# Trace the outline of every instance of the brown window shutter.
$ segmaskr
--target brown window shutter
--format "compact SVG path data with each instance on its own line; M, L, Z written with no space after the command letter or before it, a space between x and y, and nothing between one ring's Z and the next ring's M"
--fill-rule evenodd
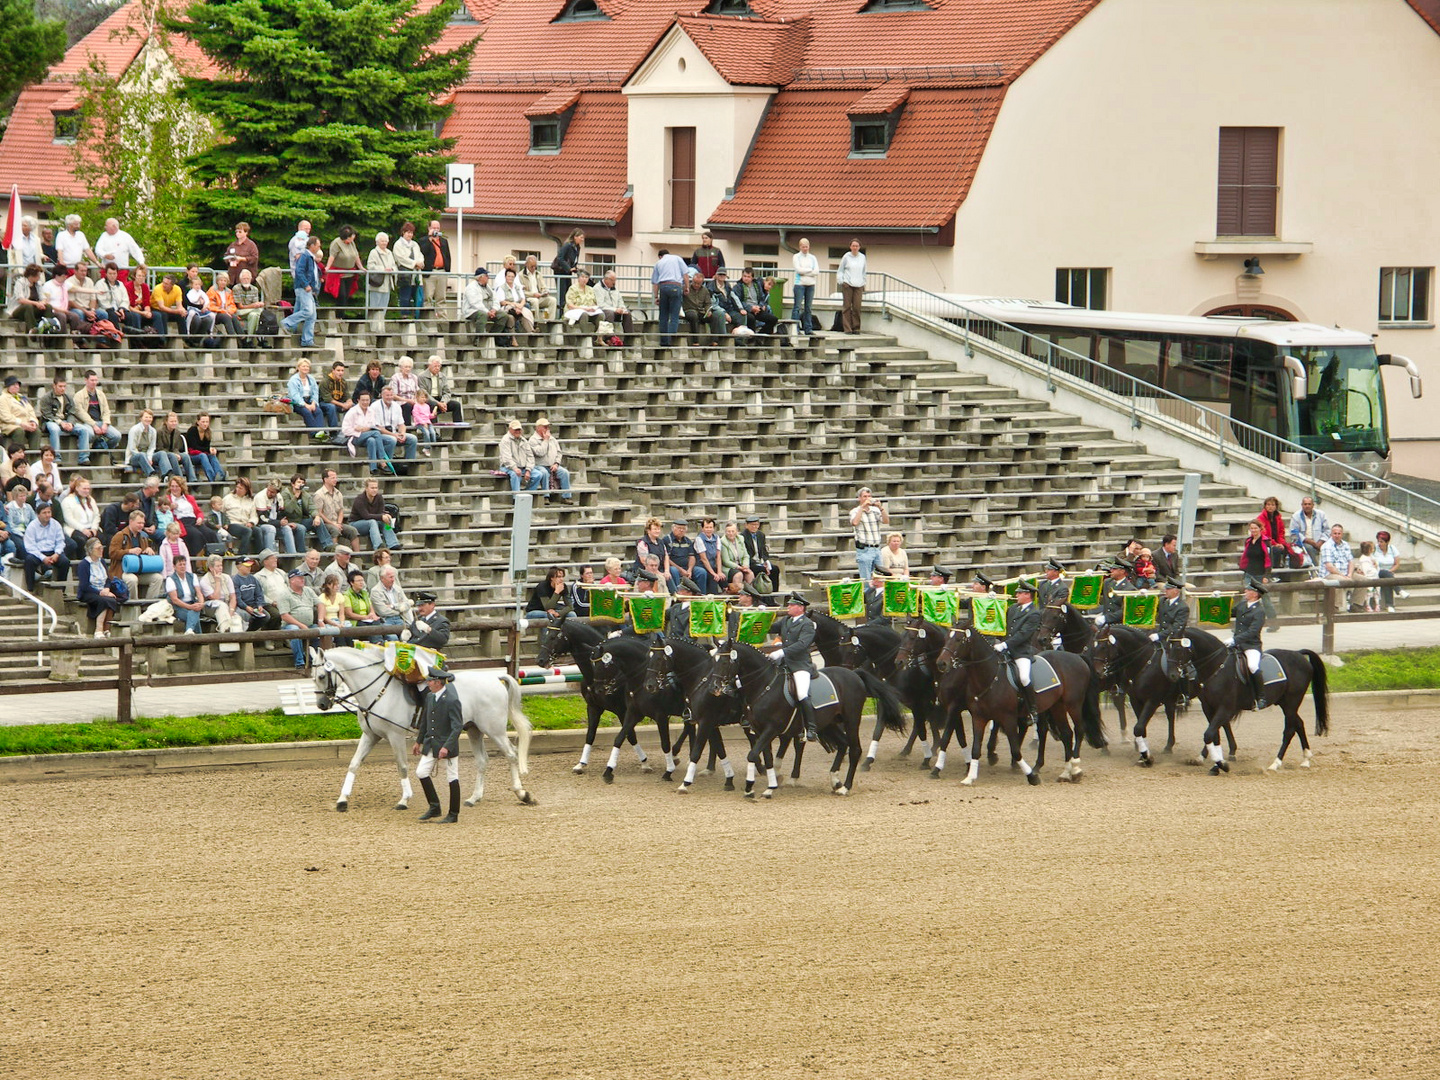
M1278 128L1235 128L1220 128L1217 198L1217 235L1278 236Z

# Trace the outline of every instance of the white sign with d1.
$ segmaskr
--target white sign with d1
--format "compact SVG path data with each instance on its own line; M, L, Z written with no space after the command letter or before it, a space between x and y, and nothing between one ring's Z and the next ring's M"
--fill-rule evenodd
M450 164L446 166L447 184L447 206L459 209L474 207L474 164Z

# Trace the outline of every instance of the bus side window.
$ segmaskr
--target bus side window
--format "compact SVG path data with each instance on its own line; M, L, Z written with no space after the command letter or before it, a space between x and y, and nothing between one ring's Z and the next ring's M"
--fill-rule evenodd
M1166 358L1167 362L1166 385L1169 390L1191 400L1216 402L1229 400L1231 393L1231 380L1232 346L1230 342L1181 337L1167 341Z

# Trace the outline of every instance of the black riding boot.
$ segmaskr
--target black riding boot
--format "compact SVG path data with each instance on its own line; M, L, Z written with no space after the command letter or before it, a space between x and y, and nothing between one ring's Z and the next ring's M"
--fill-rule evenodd
M1255 701L1255 708L1260 711L1269 706L1269 702L1265 699L1265 685L1260 672L1251 673L1251 683Z
M430 777L424 777L419 780L428 802L428 810L418 819L424 823L441 816L441 808L438 794Z
M806 742L815 742L818 738L818 721L813 704L807 699L799 704L804 721Z
M1032 686L1023 684L1019 689L1019 695L1021 716L1027 719L1038 727L1039 720L1037 710L1036 696Z
M438 823L456 823L458 819L461 789L459 780L451 780L449 784L449 813ZM435 809L438 811L438 804Z

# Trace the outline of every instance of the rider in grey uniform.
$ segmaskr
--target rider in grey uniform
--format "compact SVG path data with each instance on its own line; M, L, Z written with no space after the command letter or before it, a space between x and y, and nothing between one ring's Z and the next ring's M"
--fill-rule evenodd
M1102 585L1102 613L1096 620L1099 627L1110 623L1122 626L1124 621L1123 593L1136 591L1136 587L1129 575L1134 568L1133 563L1123 558L1118 558L1108 567L1110 576Z
M428 808L419 820L426 822L439 818L441 823L457 823L460 803L460 787L458 763L458 739L464 725L462 705L453 686L454 675L442 667L434 667L428 674L429 693L426 698L413 752L421 757L416 773L428 801ZM441 819L439 797L431 778L438 761L444 761L449 790L449 813Z
M1260 676L1260 663L1263 647L1261 637L1265 619L1261 598L1267 591L1263 585L1252 579L1244 587L1244 603L1237 611L1234 618L1234 635L1228 645L1243 652L1250 675L1256 710L1268 707L1264 694L1265 688Z
M872 570L871 582L864 590L864 598L867 621L871 623L884 622L883 608L884 602L884 583L890 575L888 571L883 568L877 563Z
M1182 634L1188 625L1189 607L1182 593L1184 583L1176 577L1170 577L1165 580L1164 589L1166 599L1159 605L1156 624L1153 632L1149 636L1150 640L1159 644L1175 636ZM1178 674L1184 679L1193 679L1196 675L1193 664L1187 661Z
M1064 566L1053 557L1044 564L1044 579L1038 583L1037 599L1041 609L1066 604L1070 595L1070 582L1063 578Z
M688 598L699 597L704 595L697 582L690 578L682 577L674 600L667 610L667 636L685 638L690 636L691 611L689 603L681 602Z
M1034 589L1022 582L1016 589L1016 602L1007 613L1005 640L995 644L996 651L1010 656L1015 665L1020 687L1020 703L1023 715L1037 723L1035 695L1031 687L1031 666L1035 651L1033 639L1040 626L1042 614L1034 604Z
M786 619L780 620L777 628L778 646L768 655L793 677L796 698L804 721L807 741L815 741L817 737L817 717L808 697L811 679L815 671L811 657L811 650L816 634L816 625L805 613L810 603L798 593L792 593L786 599Z
M442 649L450 639L451 627L447 618L435 608L437 597L433 592L422 591L415 594L414 620L402 635L410 644L437 650Z

